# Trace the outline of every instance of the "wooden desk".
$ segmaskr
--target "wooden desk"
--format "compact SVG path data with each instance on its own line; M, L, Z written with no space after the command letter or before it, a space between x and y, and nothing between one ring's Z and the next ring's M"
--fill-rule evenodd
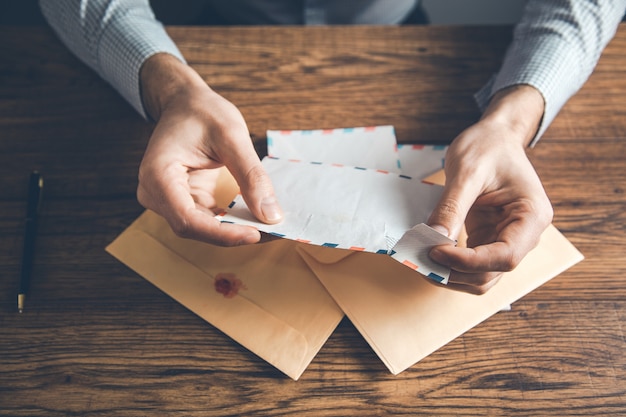
M513 305L512 311L498 314L396 377L390 374L347 319L343 321L300 380L295 383L184 308L104 252L104 247L143 211L135 199L137 168L151 130L110 87L70 55L48 29L0 28L0 330L0 416L271 415L319 416L324 415L626 415L626 194L626 26L622 25L585 88L568 104L538 146L530 154L555 206L555 224L587 256L586 260ZM239 106L260 143L267 128L289 129L394 124L401 142L446 143L479 116L471 95L497 70L510 36L510 28L453 28L437 27L355 28L170 28L170 33L190 62L215 89ZM32 286L25 313L18 316L15 305L28 175L35 168L44 172L46 185Z

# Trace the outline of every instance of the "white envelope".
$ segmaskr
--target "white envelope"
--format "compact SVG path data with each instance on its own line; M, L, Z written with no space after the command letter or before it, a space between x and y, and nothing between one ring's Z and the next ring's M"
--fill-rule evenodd
M427 145L405 144L397 144L399 164L401 173L412 177L422 179L444 168L445 157L448 147L445 145Z
M336 163L353 166L385 170L395 172L399 172L399 163L394 126L371 126L367 127L343 128L316 130L267 130L267 137L268 155L273 157L317 162Z
M307 242L312 244L380 253L388 253L402 236L415 225L426 222L442 191L441 187L425 184L418 179L386 171L323 163L302 162L266 157L262 162L273 183L277 197L285 214L282 223L270 225L262 223L254 218L240 195L229 205L229 210L220 216L221 220L255 227L259 230L289 239Z

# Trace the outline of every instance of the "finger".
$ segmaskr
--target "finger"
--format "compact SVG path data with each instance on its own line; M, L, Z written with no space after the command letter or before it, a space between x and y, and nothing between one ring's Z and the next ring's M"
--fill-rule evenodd
M489 289L502 277L503 273L501 272L465 273L453 270L450 275L448 283L463 288L472 289L472 293L476 293L483 292Z
M445 245L434 247L429 254L432 259L436 262L447 266L456 271L467 273L504 272L512 270L521 260L523 254L504 242L489 243L491 244L481 245L473 248L455 247L451 245Z
M521 261L538 243L542 232L550 222L544 221L523 205L513 205L513 208L509 207L506 219L497 226L499 230L494 242L467 248L447 246L439 246L432 249L430 255L433 260L448 266L457 271L473 273L480 272L498 271L502 272L514 269Z
M498 283L502 276L502 274L492 275L490 273L488 277L469 277L455 278L462 282L449 282L447 287L453 290L467 293L475 295L483 295ZM478 282L485 282L482 284L478 284ZM472 283L465 283L466 281Z
M223 223L216 219L212 213L202 208L195 208L188 211L182 216L171 217L166 219L174 231L178 236L221 246L234 246L257 243L260 239L260 232L252 227Z
M283 218L283 214L275 195L273 186L269 177L257 156L251 144L245 147L250 149L243 155L239 155L231 160L226 161L226 165L239 184L242 196L252 213L261 221L271 224L280 222Z
M428 220L428 225L451 238L456 239L462 228L467 214L481 191L477 181L464 181L454 178L450 178L446 182L443 194Z
M222 223L214 217L213 213L208 209L196 204L189 192L188 185L183 182L184 175L172 174L172 170L164 170L164 176L150 177L152 181L146 186L144 181L140 181L137 193L138 200L143 206L156 212L165 218L176 235L209 243L224 246L230 246L254 243L259 242L260 234L256 229L249 227Z
M494 286L499 281L503 274L493 274L488 277L479 277L461 276L466 274L460 273L453 271L447 284L442 284L433 280L427 279L428 282L439 287L455 291L467 293L475 295L480 295L484 294ZM485 282L482 284L478 284L478 282ZM469 284L465 282L472 282Z

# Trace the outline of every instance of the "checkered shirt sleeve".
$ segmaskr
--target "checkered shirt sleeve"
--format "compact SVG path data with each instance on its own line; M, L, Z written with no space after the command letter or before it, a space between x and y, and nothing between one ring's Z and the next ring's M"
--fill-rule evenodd
M558 0L554 1L538 0L528 0L522 19L514 30L513 41L509 47L500 70L476 95L477 104L484 110L488 104L490 99L497 91L513 85L526 84L535 87L543 96L545 103L544 115L537 134L531 143L532 147L545 131L567 100L580 89L592 72L605 46L613 37L626 9L626 0Z
M70 50L115 88L143 117L147 117L141 98L139 75L142 64L152 55L163 52L170 54L185 62L183 56L168 35L161 23L156 20L147 0L40 0L40 7L45 17L53 29Z

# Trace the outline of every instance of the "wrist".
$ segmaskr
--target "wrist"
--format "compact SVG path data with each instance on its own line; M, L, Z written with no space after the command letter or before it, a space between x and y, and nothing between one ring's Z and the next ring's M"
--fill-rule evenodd
M142 100L145 111L154 121L158 121L161 115L166 108L179 97L191 91L198 91L203 88L208 89L208 85L204 81L193 69L172 55L165 53L159 53L148 58L141 67L140 74L140 84Z
M513 134L506 138L519 144L525 148L529 144L537 133L542 120L545 107L544 99L540 92L530 85L515 85L499 91L493 96L486 110L481 118L481 122L504 126Z

